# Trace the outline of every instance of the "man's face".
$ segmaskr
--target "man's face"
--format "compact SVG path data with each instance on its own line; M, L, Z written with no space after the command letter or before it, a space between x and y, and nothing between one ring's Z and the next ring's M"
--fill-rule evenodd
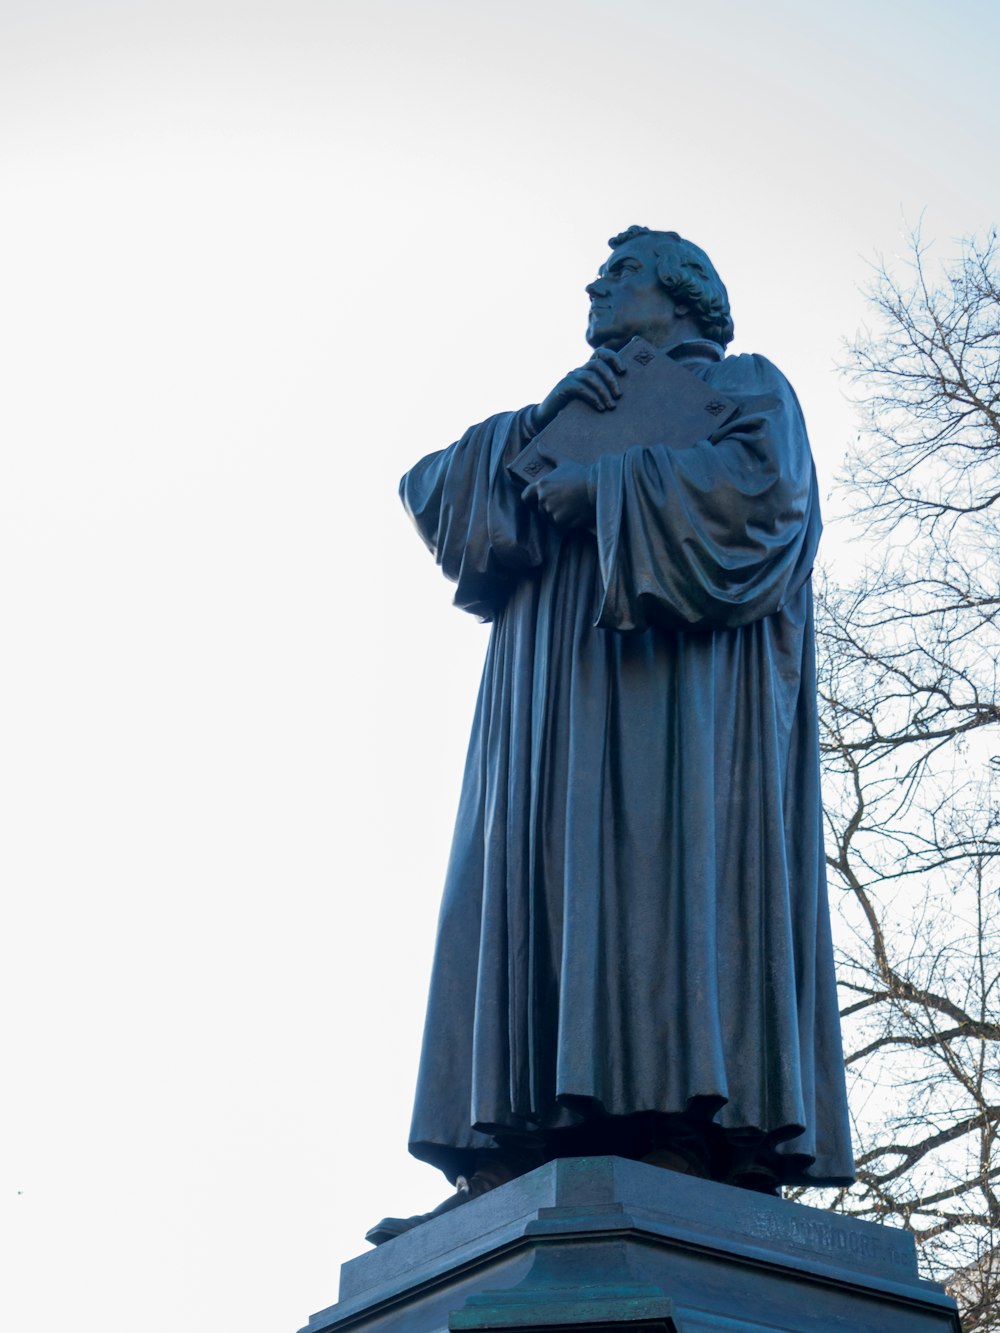
M657 347L668 343L677 321L676 305L657 279L653 237L638 236L615 249L599 271L597 279L586 287L591 303L586 339L593 348L606 347L616 351L625 346L632 337L641 335Z

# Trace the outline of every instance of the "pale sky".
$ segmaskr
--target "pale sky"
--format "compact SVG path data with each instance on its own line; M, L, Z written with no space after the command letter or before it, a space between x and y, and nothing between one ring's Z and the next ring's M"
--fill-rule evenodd
M112 1333L292 1333L336 1297L339 1263L367 1249L362 1234L379 1216L429 1209L449 1191L443 1176L408 1159L405 1146L436 913L487 629L450 607L450 591L397 504L398 475L490 413L536 400L586 355L584 286L606 255L606 237L633 223L680 230L708 250L731 291L739 350L768 354L799 391L826 492L855 426L833 366L862 319L868 261L901 252L908 222L951 254L955 238L1000 222L997 4L846 0L838 5L504 0L504 4L381 0L0 0L0 216L3 234L0 581L0 869L4 891L0 1151L0 1326L29 1333L63 1326Z

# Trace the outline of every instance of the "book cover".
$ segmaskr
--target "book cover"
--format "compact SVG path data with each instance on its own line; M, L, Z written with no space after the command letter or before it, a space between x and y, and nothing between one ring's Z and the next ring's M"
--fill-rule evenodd
M641 337L635 337L619 352L628 369L619 381L622 392L614 408L601 412L580 400L571 401L532 441L509 466L509 474L522 488L555 466L540 455L539 446L555 457L589 464L605 453L620 453L633 446L659 444L674 448L688 447L714 433L736 413L737 406L665 352L657 349Z

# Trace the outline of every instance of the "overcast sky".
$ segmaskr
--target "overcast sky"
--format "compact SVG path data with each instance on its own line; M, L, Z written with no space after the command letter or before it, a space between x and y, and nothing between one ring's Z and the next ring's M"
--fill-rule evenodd
M0 226L3 236L0 539L0 851L3 893L0 1172L0 1325L26 1333L66 1326L88 1333L291 1333L336 1297L338 1264L366 1248L362 1234L379 1216L431 1208L449 1190L442 1176L406 1157L405 1144L436 911L487 630L450 606L450 591L397 505L399 473L491 412L535 401L584 357L585 285L606 255L606 237L634 222L681 231L706 247L731 290L739 351L762 351L786 371L802 399L826 493L855 426L833 366L865 314L860 291L873 256L899 254L909 221L949 255L955 238L1000 221L996 4L842 0L840 4L420 0L0 0Z

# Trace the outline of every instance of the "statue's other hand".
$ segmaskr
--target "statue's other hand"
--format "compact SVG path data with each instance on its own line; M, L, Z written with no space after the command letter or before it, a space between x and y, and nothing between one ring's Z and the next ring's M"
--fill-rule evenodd
M522 501L530 507L536 509L555 525L562 527L587 527L593 525L596 508L596 480L594 469L571 460L558 461L539 449L543 457L556 464L552 470L528 485L521 494Z
M599 348L588 362L567 374L533 410L532 424L536 433L544 429L571 400L580 399L598 411L612 410L621 394L620 376L626 373L626 366L617 353L607 348Z

